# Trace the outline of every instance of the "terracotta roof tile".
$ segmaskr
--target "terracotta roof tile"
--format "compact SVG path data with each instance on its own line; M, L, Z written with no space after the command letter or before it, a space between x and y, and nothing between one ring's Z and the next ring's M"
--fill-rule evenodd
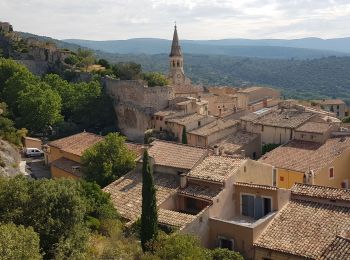
M329 130L332 126L332 124L325 123L311 122L306 122L306 123L297 128L296 131L314 133L323 133Z
M321 254L320 260L335 260L346 259L350 259L350 239L339 236L337 236L332 242L325 250L322 255Z
M186 188L183 189L179 189L178 193L184 195L190 196L191 197L195 197L207 200L211 200L217 196L220 192L222 189L219 187L215 188L213 187L209 187L202 185L192 184L188 184Z
M151 143L151 147L148 151L149 155L154 158L155 164L163 166L172 167L189 170L193 168L198 162L208 154L208 150L206 149L191 146L156 140Z
M299 126L314 116L314 113L306 112L293 109L289 109L282 111L283 110L274 111L270 113L265 114L262 116L253 121L256 124L266 125L280 127L291 128L295 128Z
M131 222L135 221L139 218L141 214L142 198L142 173L135 170L127 174L116 181L110 184L103 189L106 192L110 193L112 201L115 207L123 218L127 219ZM176 180L176 176L165 174L154 173L154 181L156 189L156 193L157 203L158 206L174 194L177 192L178 183Z
M244 145L248 144L258 137L258 135L253 133L250 133L242 131L237 131L237 132L226 137L220 140L211 146L213 149L214 145L218 145L221 148L224 153L228 154L232 154L241 149Z
M202 115L195 113L194 114L188 115L177 117L172 118L166 120L169 122L177 123L181 125L186 125L195 121L201 120L202 119L206 117L205 115Z
M84 151L92 146L97 143L103 140L103 137L95 134L86 132L82 132L77 134L56 140L49 143L47 144L50 146L56 147L66 152L68 152L76 155L81 156Z
M235 158L220 156L209 156L187 174L188 177L198 179L211 181L218 182L223 182L230 176L236 172L242 164L246 161L245 159Z
M291 188L291 193L294 195L298 195L310 197L321 198L333 200L337 200L346 201L350 202L350 189L341 189L330 187L312 185L304 184L296 184Z
M273 186L264 185L248 183L241 182L238 182L234 183L235 186L246 187L261 189L268 190L278 190L278 188Z
M80 170L81 164L77 162L61 157L62 158L60 158L56 160L51 163L51 167L55 167L62 170L72 174L78 177L82 177L82 173Z
M350 225L350 207L337 206L326 203L319 203L293 199L283 208L266 228L257 240L254 245L260 247L281 252L314 259L318 259L326 249L332 244L338 233L345 229L348 229Z
M234 126L239 124L239 121L230 119L226 120L225 120L220 119L205 125L204 126L191 131L188 133L202 136L208 136L214 133Z
M312 170L316 171L332 163L334 159L341 155L342 153L350 148L350 137L343 137L339 138L330 138L323 144L312 142L297 140L293 140L286 144L276 148L259 159L259 161L272 165L278 168L287 169L302 172L307 172L308 170Z
M180 228L191 222L196 219L196 216L175 211L164 209L159 209L158 212L158 223L163 224L175 227Z

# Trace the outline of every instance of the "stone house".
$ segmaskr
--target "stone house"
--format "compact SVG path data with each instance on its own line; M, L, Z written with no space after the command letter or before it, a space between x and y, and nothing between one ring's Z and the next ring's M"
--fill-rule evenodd
M324 99L322 100L315 100L316 104L322 109L326 111L334 113L337 118L342 119L348 115L347 107L346 103L342 100L338 99Z
M27 148L33 148L42 149L42 140L40 139L27 136L25 137L23 137L22 142L24 147Z
M202 147L206 147L231 134L237 132L239 125L239 121L230 119L225 120L223 119L218 119L201 127L199 127L191 131L188 131L187 136L187 140L189 145L197 146Z
M300 184L296 184L291 190L291 199L285 207L279 211L254 244L254 259L258 260L273 259L277 260L322 259L350 259L350 238L349 234L350 220L350 190Z
M277 187L289 189L296 183L303 183L340 188L348 188L350 176L349 174L350 164L350 136L328 138L324 143L318 142L313 142L301 140L293 140L279 147L264 155L258 161L269 164L275 167L277 182Z
M82 132L77 134L56 140L48 143L45 147L44 151L45 163L50 165L50 169L52 177L55 178L63 177L76 179L81 178L82 174L80 170L81 166L81 157L84 151L92 146L97 143L103 140L101 136L86 132Z

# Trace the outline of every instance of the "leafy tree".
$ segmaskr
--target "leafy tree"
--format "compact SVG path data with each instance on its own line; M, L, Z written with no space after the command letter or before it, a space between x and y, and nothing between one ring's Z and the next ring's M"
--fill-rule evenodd
M77 56L76 54L72 54L70 55L66 58L65 58L64 62L67 64L71 65L75 65L79 63L80 61L80 60Z
M99 59L98 64L106 68L106 69L110 69L111 67L108 61L104 59Z
M18 108L20 116L19 122L24 126L32 131L38 132L43 131L45 127L46 127L62 120L61 111L61 97L46 84L41 82L40 84L32 85L28 86L27 88L20 92L18 102Z
M217 248L209 251L211 255L213 260L244 260L244 258L239 253L226 249L221 248Z
M141 79L142 77L142 72L141 65L133 62L128 62L130 63L121 63L115 64L112 68L113 73L117 76L116 77L121 79L122 80L134 80Z
M77 56L80 61L79 65L84 68L85 68L85 71L90 65L94 64L95 60L94 56L94 52L92 50L79 48L77 52Z
M28 69L25 66L21 65L14 61L9 59L1 58L0 59L0 97L6 82L9 78L10 78L17 72L24 73L28 73Z
M169 84L169 80L162 74L157 72L148 72L150 73L145 73L143 74L144 80L146 80L148 84L149 87L160 86L165 86Z
M158 217L157 213L156 190L154 184L152 167L150 161L147 150L145 149L143 157L142 180L142 202L141 225L141 230L140 235L141 239L141 243L143 251L147 251L152 250L151 245L152 241L157 238L158 230Z
M84 167L84 178L88 181L96 182L98 184L102 187L106 186L126 173L135 167L135 162L136 156L133 152L129 150L125 144L125 137L121 136L117 133L111 133L106 136L104 140L96 144L92 147L85 151L82 157L82 163Z
M31 73L28 71L23 71L15 72L12 77L9 78L5 83L3 91L3 96L5 101L8 105L11 111L13 112L14 116L18 116L19 112L18 111L18 106L17 102L19 97L20 92L24 90L31 85L39 83L39 78L35 76Z
M159 239L156 248L156 250L154 254L161 259L171 259L175 260L192 259L207 259L207 260L211 259L210 253L205 249L200 246L200 243L198 238L194 236L190 235L185 235L176 233Z
M182 133L182 142L183 144L187 144L188 143L187 139L186 128L184 125Z
M40 254L39 239L38 233L34 232L32 227L25 228L23 225L17 226L12 223L6 224L0 224L0 259L30 259L34 260L38 259L42 259L42 255Z

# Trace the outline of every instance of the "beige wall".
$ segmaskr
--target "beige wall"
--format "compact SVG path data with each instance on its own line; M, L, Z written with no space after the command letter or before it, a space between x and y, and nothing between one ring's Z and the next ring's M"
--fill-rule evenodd
M29 148L33 148L42 149L42 141L40 139L32 138L28 138L24 137L24 147Z
M321 108L326 111L333 112L337 117L338 118L342 119L343 118L346 116L345 114L347 110L347 108L346 104L341 104L337 105L322 105Z
M249 159L248 159L246 163L237 171L236 176L236 181L239 182L252 183L262 185L267 185L272 186L273 184L273 166Z
M328 186L337 188L341 188L341 182L347 180L348 183L350 188L350 150L348 149L349 150L345 151L332 162L331 164L316 172L314 182L315 185ZM329 169L330 167L334 167L334 178L332 179L329 178Z
M51 146L50 147L50 152L48 153L46 153L48 158L48 162L49 164L54 161L58 159L63 157L71 160L77 162L81 163L80 162L81 157L77 155L72 154L61 150L58 148Z
M306 141L309 141L323 143L328 139L329 135L323 134L311 133L305 132L295 131L294 135L294 139Z

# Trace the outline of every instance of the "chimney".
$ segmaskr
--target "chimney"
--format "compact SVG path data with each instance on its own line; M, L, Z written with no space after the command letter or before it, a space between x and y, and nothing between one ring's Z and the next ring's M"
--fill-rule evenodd
M180 174L180 188L182 189L186 188L187 184L187 178L185 173L181 173L183 174Z
M244 149L240 151L241 156L244 158L245 158L246 154L245 155L245 150Z
M215 155L219 155L219 146L218 145L214 145L214 153Z

